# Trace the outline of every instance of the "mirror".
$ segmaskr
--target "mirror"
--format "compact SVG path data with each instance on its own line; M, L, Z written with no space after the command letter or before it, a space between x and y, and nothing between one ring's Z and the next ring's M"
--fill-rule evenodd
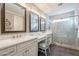
M29 20L30 24L29 22L30 28L29 26L30 32L35 32L39 31L39 16L36 14L32 12L30 12L30 22Z
M46 29L46 23L44 18L40 17L40 31L45 31Z
M2 33L6 33L19 32L26 32L26 9L20 5L19 4L11 3L4 3L6 4L2 4L2 11L1 15L2 19L1 17L2 21L1 20L2 25L1 23L2 27L1 26L2 29Z
M45 20L46 26L46 30L49 30L50 29L51 21L48 19Z

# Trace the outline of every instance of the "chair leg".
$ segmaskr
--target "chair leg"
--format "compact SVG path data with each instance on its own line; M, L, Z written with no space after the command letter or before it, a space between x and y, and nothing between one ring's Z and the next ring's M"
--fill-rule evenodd
M45 49L45 56L47 56L47 49Z

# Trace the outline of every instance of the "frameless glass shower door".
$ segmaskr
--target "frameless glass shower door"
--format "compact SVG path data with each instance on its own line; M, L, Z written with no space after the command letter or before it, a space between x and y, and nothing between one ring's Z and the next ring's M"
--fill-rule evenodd
M70 17L61 19L59 20L60 19L53 21L52 27L54 27L52 29L53 33L53 37L54 43L58 44L63 45L74 48L75 46L76 48L76 44L77 30L77 24L76 17L79 17L77 16L73 16L75 17Z

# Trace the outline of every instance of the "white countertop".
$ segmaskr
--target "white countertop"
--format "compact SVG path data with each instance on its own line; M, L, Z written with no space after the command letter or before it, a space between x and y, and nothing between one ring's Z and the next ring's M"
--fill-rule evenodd
M36 36L27 36L25 37L17 38L13 38L0 40L0 49L2 49L10 46L15 45L19 43L20 43L31 40L36 38Z
M27 41L32 40L36 38L39 39L46 36L47 34L51 34L51 32L45 32L47 33L42 33L34 34L36 33L31 33L31 35L29 34L25 36L18 38L11 38L0 40L0 49L2 49L10 46L15 45L19 43L21 43Z

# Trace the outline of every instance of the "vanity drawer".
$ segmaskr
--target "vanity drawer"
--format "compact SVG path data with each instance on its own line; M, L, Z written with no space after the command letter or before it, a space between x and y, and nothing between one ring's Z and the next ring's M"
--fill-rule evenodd
M16 46L14 46L0 50L0 56L11 56L15 54L16 54Z
M17 45L17 52L21 51L27 48L32 45L33 47L33 43L37 42L37 40L35 39L30 41L24 42L22 43Z

